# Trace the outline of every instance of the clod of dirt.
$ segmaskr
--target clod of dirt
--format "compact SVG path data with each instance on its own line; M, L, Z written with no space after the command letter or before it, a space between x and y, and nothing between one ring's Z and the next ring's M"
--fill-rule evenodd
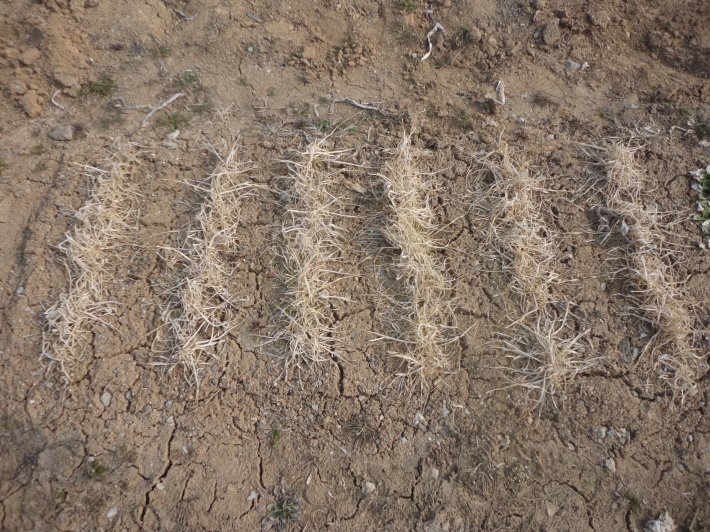
M30 48L23 53L19 58L21 63L27 66L30 66L36 62L41 56L40 51L34 48Z
M561 31L559 27L559 18L555 18L545 25L542 31L542 39L545 45L552 45L560 39L561 35Z
M27 114L30 118L34 118L40 115L42 110L42 105L43 100L35 90L29 90L22 96L22 104L23 108Z
M69 141L73 139L74 132L73 127L69 126L55 126L47 135L52 139L58 141Z
M644 532L673 532L676 528L675 524L671 516L668 513L664 512L659 515L658 519L647 522L644 528Z
M600 28L604 29L611 23L611 18L609 14L606 10L600 9L597 7L593 7L589 12L588 16L591 23L595 26L602 27Z
M531 6L538 10L540 10L544 9L547 5L547 0L531 0Z

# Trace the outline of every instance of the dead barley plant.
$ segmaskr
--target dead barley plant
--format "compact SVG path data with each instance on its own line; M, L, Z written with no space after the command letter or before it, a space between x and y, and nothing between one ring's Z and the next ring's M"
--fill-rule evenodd
M171 368L179 364L183 369L186 380L199 391L200 369L211 360L220 358L217 348L242 321L242 307L250 298L236 282L237 260L240 255L240 243L237 233L241 223L245 200L254 196L265 187L251 183L246 175L253 167L249 162L239 162L236 143L208 178L194 187L203 197L203 203L194 225L190 227L178 247L161 247L161 254L168 268L170 282L163 288L166 296L161 308L163 326L159 330L154 342L153 352L164 353L152 364Z
M419 377L421 386L425 386L427 378L451 370L451 361L447 351L447 345L456 340L451 333L456 327L452 325L453 315L451 307L451 284L446 275L444 262L436 256L442 245L436 240L439 230L433 206L432 193L435 188L433 176L420 171L416 163L417 153L411 146L410 138L405 135L394 156L388 163L384 172L380 176L384 183L384 194L387 204L387 225L383 233L390 246L398 252L393 265L396 276L395 293L384 296L387 300L383 319L391 334L378 337L396 343L399 347L392 352L393 356L403 361L407 367L396 376L410 378Z
M284 373L286 379L293 368L304 369L314 364L334 359L338 356L333 335L334 319L329 303L333 300L342 298L333 292L334 285L345 275L341 258L345 247L343 230L340 223L343 216L342 199L337 193L336 172L329 170L329 165L339 161L345 151L334 151L328 147L330 140L326 138L309 144L298 156L296 161L286 161L291 173L283 178L290 184L285 193L289 205L284 216L282 229L283 245L280 253L286 269L284 280L287 290L282 312L286 324L276 335L275 339L285 341L288 345L284 357Z
M74 380L73 370L78 363L85 360L91 343L90 327L96 324L111 327L106 318L116 313L117 302L109 300L109 288L114 279L117 266L131 249L131 234L137 231L138 213L136 203L138 195L134 177L138 164L133 145L122 146L114 145L110 157L103 167L81 166L91 180L88 201L73 214L77 224L58 247L63 256L63 264L68 276L68 290L43 311L45 320L42 338L42 359L58 365L68 383Z
M697 379L701 372L701 358L693 345L694 335L694 321L687 309L692 306L687 300L672 264L680 259L678 252L671 250L672 242L665 236L671 234L669 221L654 208L644 207L642 195L649 189L645 174L634 157L638 147L612 139L598 145L584 145L583 152L601 172L602 177L593 187L603 198L605 215L600 214L600 228L606 231L605 239L613 231L607 219L614 217L618 218L619 245L612 250L623 264L622 273L631 283L630 298L639 310L637 316L651 325L655 332L644 349L656 357L655 364L661 377L682 400L685 395L695 393ZM597 207L597 212L602 213L602 207Z
M491 253L502 263L502 271L509 276L512 290L521 313L505 330L499 333L494 345L503 351L513 362L513 368L501 368L512 372L511 385L539 392L538 402L541 410L548 396L555 405L555 399L577 375L594 367L599 362L595 359L581 359L579 340L589 332L575 333L568 321L570 307L561 318L552 309L553 298L552 291L559 277L554 268L557 245L550 236L541 213L543 208L542 195L546 193L543 178L530 175L529 169L518 169L509 157L507 146L503 144L497 150L474 157L474 163L478 169L474 173L477 188L467 196L474 225L479 228L484 241L484 253Z

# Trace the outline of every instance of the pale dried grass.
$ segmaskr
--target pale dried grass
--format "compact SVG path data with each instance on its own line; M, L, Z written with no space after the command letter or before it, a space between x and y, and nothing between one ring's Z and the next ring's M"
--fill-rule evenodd
M78 363L85 361L91 348L91 327L96 324L111 327L106 318L116 313L118 302L109 300L109 288L115 280L116 267L132 249L131 235L137 231L138 212L137 207L137 187L133 179L138 166L133 145L113 145L110 157L102 167L81 166L91 180L88 201L73 214L77 224L58 247L63 256L63 264L68 276L68 290L43 311L45 320L42 338L42 359L49 361L50 365L57 364L67 382L72 382L77 377L73 371Z

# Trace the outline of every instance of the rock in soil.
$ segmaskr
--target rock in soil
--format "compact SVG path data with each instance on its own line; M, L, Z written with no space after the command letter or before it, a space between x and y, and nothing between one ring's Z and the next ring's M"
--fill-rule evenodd
M55 126L47 135L52 139L58 141L71 141L73 138L74 131L72 126Z

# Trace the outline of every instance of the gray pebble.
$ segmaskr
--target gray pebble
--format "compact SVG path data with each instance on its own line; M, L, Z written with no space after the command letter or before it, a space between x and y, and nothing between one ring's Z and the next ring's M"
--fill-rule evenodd
M314 411L318 411L319 407L317 404L312 404L311 407Z
M116 507L112 507L107 511L106 516L107 518L111 519L116 516L118 512L118 508Z
M16 290L16 294L19 295L20 295L24 294L25 290L23 286L21 286Z
M568 60L564 62L564 68L568 70L578 70L581 68L581 64L578 63L574 61Z
M105 390L102 394L100 398L101 401L106 408L110 406L112 399L112 393L107 390Z
M608 458L610 459L605 460L605 467L612 473L616 471L616 467L615 462L613 458Z
M172 408L173 404L173 402L169 400L165 402L165 408L168 409Z
M367 481L369 482L364 482L362 486L362 492L364 495L368 495L372 494L375 490L375 484L371 482Z
M56 126L47 134L51 139L59 141L69 141L73 139L74 132L73 127L69 126Z
M606 427L599 427L601 428L597 429L597 437L600 439L604 439L606 435L607 431Z
M130 401L133 397L133 395L132 390L128 390L125 394L125 398Z

